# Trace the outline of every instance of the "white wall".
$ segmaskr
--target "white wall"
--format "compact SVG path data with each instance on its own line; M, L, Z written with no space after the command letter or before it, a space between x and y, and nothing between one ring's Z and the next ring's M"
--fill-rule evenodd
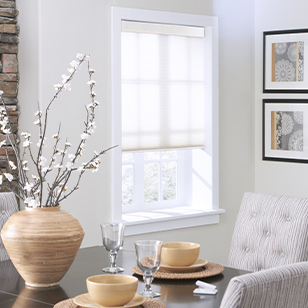
M262 98L308 98L308 94L262 94L262 88L263 72L262 68L263 58L263 31L294 29L307 28L308 25L307 20L308 2L300 0L293 0L291 6L289 1L283 0L257 0L255 3L255 14L256 18L255 33L255 66L256 70L255 89L255 190L261 192L283 194L303 196L308 196L307 181L308 164L280 162L262 161Z
M220 207L226 209L226 214L221 216L221 223L217 225L164 232L142 236L126 237L125 248L133 249L133 242L138 238L158 238L164 241L183 240L200 242L202 247L201 254L206 258L226 265L232 231L240 202L244 191L254 190L254 151L253 100L254 70L253 66L254 52L253 48L254 0L229 1L219 0L208 1L200 0L104 0L55 0L51 1L29 0L17 0L17 6L20 11L19 24L21 28L19 52L20 82L19 97L21 113L20 131L28 129L32 124L33 114L36 110L37 100L47 103L54 92L52 85L61 81L61 76L77 52L90 53L92 65L96 70L98 100L102 103L97 116L98 130L93 139L96 148L109 146L111 138L110 64L110 9L111 5L137 8L219 16L220 80ZM84 227L86 235L82 247L101 244L99 223L110 216L111 190L111 179L110 163L112 152L103 159L103 166L97 174L90 174L83 179L80 189L61 204L62 208L74 214ZM65 130L72 131L70 127L78 127L74 130L79 137L81 127L74 123L82 120L84 100L80 100L79 91L85 87L83 80L78 79L70 94L53 109L53 119L48 123L56 129L58 123L61 119ZM72 140L76 143L78 138L71 136Z

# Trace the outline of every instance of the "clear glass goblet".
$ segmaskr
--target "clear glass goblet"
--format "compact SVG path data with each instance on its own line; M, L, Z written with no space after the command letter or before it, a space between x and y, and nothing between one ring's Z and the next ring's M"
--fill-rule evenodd
M150 240L141 240L135 242L136 255L137 261L137 265L143 274L143 279L145 283L145 289L140 294L145 297L149 297L151 298L160 296L160 293L152 291L151 284L153 280L153 275L159 268L161 260L162 241Z
M125 224L121 223L102 223L101 226L103 244L106 250L109 251L109 256L111 264L111 266L109 267L103 268L103 272L114 273L123 272L124 270L123 268L119 267L116 266L116 261L118 250L119 252L122 248L124 239L124 234Z

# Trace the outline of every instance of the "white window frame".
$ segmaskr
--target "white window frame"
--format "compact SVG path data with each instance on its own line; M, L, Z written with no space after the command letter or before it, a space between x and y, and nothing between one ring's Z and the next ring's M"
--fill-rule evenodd
M144 161L144 152L139 153L135 153L138 159L133 163L128 162L121 165L134 165L134 169L136 172L133 177L134 187L134 198L139 197L139 200L135 200L134 204L131 206L129 205L122 208L122 214L138 212L148 211L152 211L175 207L181 206L185 205L185 200L191 200L191 196L186 193L191 194L191 187L188 187L184 195L185 187L183 186L191 185L191 179L187 179L191 176L192 169L191 164L187 165L187 162L191 161L191 150L184 150L182 151L171 149L171 151L177 151L177 157L174 159L170 159L164 160L177 161L177 176L176 182L177 184L176 191L177 198L174 200L160 200L156 202L145 203L143 198L144 194L143 193L139 194L140 191L144 191L144 165L147 163L158 162L160 163L164 161L163 159L157 160L148 160ZM160 184L159 192L160 198L162 193ZM141 180L137 179L138 175Z
M119 145L114 152L112 166L112 183L113 187L112 210L111 215L113 220L118 221L122 221L124 216L122 210L122 158L121 141L122 137L121 114L121 21L125 20L194 26L204 27L205 31L204 48L206 54L204 63L205 67L205 146L204 151L207 156L211 165L211 197L211 204L201 205L194 207L185 206L177 208L148 212L136 213L130 217L131 221L125 221L126 225L126 235L129 235L196 226L219 223L219 214L224 213L224 210L219 208L219 134L218 117L219 113L218 98L218 21L217 17L212 16L196 15L125 8L112 7L111 60L112 58L112 97L113 115L112 119L113 135L112 133L113 144Z

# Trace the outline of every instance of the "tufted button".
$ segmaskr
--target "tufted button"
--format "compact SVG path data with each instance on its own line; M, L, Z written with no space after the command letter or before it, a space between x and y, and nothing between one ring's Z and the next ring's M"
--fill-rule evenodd
M268 231L266 231L265 234L267 237L270 236L270 232Z
M289 216L285 219L289 222L292 220L290 216Z
M286 257L285 256L285 255L282 251L280 254L281 259L282 258Z
M258 215L257 214L256 212L253 212L252 215L254 218Z
M245 248L245 252L249 252L250 249L247 247Z

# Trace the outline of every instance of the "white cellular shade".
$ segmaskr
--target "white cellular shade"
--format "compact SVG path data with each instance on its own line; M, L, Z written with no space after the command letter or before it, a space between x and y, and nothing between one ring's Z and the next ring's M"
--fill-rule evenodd
M204 37L171 35L134 32L126 32L122 31L121 44L122 89L122 151L139 151L159 149L181 148L204 147L204 142L204 48Z

